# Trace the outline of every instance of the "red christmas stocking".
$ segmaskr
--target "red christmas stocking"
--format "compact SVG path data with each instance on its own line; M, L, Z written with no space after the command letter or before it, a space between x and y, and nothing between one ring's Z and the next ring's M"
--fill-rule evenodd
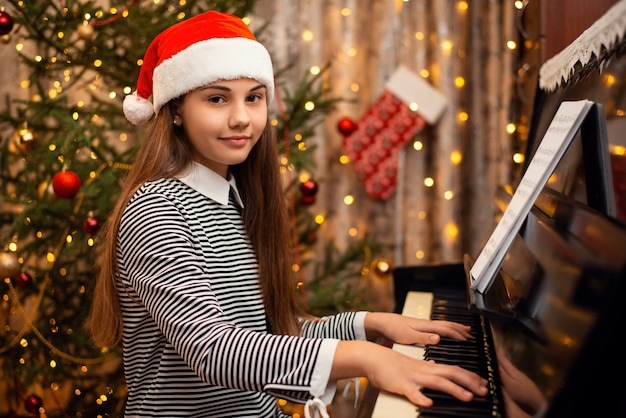
M368 194L375 199L387 199L394 193L396 185L399 152L404 145L423 129L426 123L434 124L446 107L446 98L420 77L404 67L400 67L392 75L380 96L363 117L357 122L355 131L344 137L344 148L353 165L358 177L363 183ZM413 111L409 106L418 106Z

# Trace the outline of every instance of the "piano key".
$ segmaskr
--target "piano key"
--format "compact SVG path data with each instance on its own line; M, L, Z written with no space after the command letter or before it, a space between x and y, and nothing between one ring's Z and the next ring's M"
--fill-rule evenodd
M424 393L433 399L434 405L429 408L418 408L403 397L382 391L379 394L370 418L437 418L452 417L459 418L496 417L500 416L498 399L494 394L496 390L493 384L494 374L489 345L485 338L484 323L481 318L468 310L466 301L456 293L437 289L436 293L408 291L402 314L427 319L451 320L471 326L472 339L462 341L441 337L439 344L426 346L394 344L393 349L415 358L431 360L444 364L457 365L474 372L489 380L490 395L483 397L476 397L470 402L464 402L444 393L425 389Z

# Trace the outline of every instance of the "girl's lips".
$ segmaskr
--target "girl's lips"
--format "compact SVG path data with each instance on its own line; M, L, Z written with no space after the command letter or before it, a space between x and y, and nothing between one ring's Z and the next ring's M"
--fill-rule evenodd
M219 138L223 141L229 144L239 146L246 144L249 140L249 137L245 136L233 136L229 137L225 137Z

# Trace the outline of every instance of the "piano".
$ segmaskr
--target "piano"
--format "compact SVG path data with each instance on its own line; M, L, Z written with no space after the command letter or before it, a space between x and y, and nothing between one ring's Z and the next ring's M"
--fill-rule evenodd
M500 417L507 418L530 417L560 418L577 417L626 417L626 403L622 397L626 395L626 357L620 343L626 323L626 226L608 215L546 187L539 196L505 257L496 280L484 295L470 289L468 278L470 259L458 263L397 267L393 273L395 288L396 311L416 317L454 320L471 325L475 333L475 340L470 343L444 340L436 346L407 346L396 344L392 348L411 356L459 365L474 370L489 380L490 394L469 403L460 402L448 395L430 392L435 406L421 410L402 397L368 386L357 410L356 418ZM504 365L520 374L519 387L501 373ZM504 206L509 195L503 190L496 199Z

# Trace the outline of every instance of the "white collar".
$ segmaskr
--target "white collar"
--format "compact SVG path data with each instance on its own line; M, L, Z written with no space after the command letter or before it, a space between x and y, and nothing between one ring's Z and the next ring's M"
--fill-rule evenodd
M229 180L227 180L202 164L196 162L192 162L186 171L178 177L179 180L205 196L223 205L227 205L229 200L229 194L231 186L234 190L236 199L243 209L243 203L239 194L235 179L231 176Z

